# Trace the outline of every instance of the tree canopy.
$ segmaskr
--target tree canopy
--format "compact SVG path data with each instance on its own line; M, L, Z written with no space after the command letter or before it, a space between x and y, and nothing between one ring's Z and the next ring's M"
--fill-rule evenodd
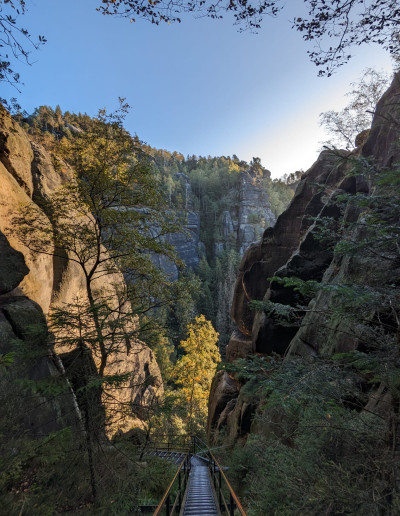
M311 41L314 48L307 53L319 69L319 75L330 76L335 69L348 61L352 56L352 48L363 44L376 43L395 55L399 54L399 45L400 9L396 0L303 0L306 15L299 7L299 15L294 18L292 27L301 33L305 41ZM181 22L180 13L191 12L213 18L222 18L224 14L232 13L236 24L240 25L241 30L249 29L256 31L261 28L261 22L265 16L276 16L283 7L283 0L217 0L213 1L207 0L149 0L145 2L141 0L102 0L102 5L97 9L105 15L115 15L128 18L133 22L138 18L144 18L155 24L162 22Z
M26 4L25 0L0 0L0 83L5 82L13 85L17 88L20 83L20 76L15 67L15 61L20 61L30 63L29 58L31 51L38 49L40 45L46 42L45 36L40 36L33 38L27 29L20 26L17 20L18 16L25 14ZM0 102L4 103L7 107L19 107L15 98L13 98L8 101L0 96Z
M188 336L186 340L181 342L181 347L185 353L177 362L173 374L177 385L181 387L179 393L179 406L185 408L186 416L186 425L189 432L198 431L202 428L207 412L207 403L211 384L217 365L221 360L217 345L218 335L209 321L202 315L196 317L194 322L188 325Z
M344 148L350 150L357 146L356 141L357 136L363 131L368 130L371 124L376 105L389 84L389 77L383 73L370 68L364 70L362 77L357 82L351 83L352 89L346 96L350 98L350 102L340 111L329 110L320 114L320 125L324 126L330 137L326 144L333 147Z
M313 41L315 50L308 52L311 59L320 69L318 74L330 76L336 68L346 63L352 56L352 49L363 44L377 43L394 55L399 54L399 42L398 33L400 25L400 9L397 0L381 0L377 1L369 0L303 0L309 13L304 17L299 17L294 20L293 27L303 34L303 39L307 41Z

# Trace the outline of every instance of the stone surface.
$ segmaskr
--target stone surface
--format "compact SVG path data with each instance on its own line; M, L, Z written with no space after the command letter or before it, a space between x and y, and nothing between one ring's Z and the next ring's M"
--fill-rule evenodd
M0 257L1 261L0 274L0 295L11 291L18 286L22 280L29 272L29 270L25 263L23 254L17 251L11 247L6 237L0 232Z
M18 236L18 228L14 225L12 220L18 213L18 209L20 205L24 205L35 206L33 202L16 180L5 168L0 162L0 232L6 235L10 245L17 251L22 253L29 272L23 279L17 288L18 292L28 297L39 304L44 312L47 313L49 308L52 295L53 275L53 262L52 257L47 255L34 253L22 244Z
M36 345L31 329L39 322L45 322L44 315L56 307L63 307L79 298L86 299L85 278L79 266L69 260L65 253L60 252L53 256L33 252L22 244L18 236L18 230L13 219L19 212L19 206L26 205L37 210L42 216L46 217L41 207L46 199L65 183L73 179L73 172L63 161L50 154L41 146L32 141L32 148L28 137L2 108L0 112L0 267L0 353L5 352L12 341L20 338L31 346ZM137 339L127 339L124 346L111 354L105 371L105 375L130 374L129 378L121 388L104 393L103 401L107 399L108 415L110 419L109 431L125 430L136 424L141 424L140 418L143 414L143 406L161 394L163 390L160 372L154 356L150 349ZM116 289L124 286L124 280L121 274L115 274L97 279L92 287L104 295L114 297L117 304ZM41 360L30 364L29 373L33 379L59 374L58 369L52 361ZM116 410L116 404L129 404L137 408L137 415L130 419L124 418L120 409ZM198 217L190 212L188 219L188 230L196 233L198 226ZM56 353L67 355L74 350L57 346ZM131 321L128 333L133 334L138 321ZM99 367L99 357L92 355L94 367ZM116 402L110 404L110 398ZM198 244L198 236L194 245Z
M214 377L211 387L209 399L208 412L207 433L210 438L222 413L229 402L237 397L239 392L239 385L234 379L230 377L228 373L224 371L218 371Z
M274 225L276 218L271 210L268 195L262 187L257 182L257 175L249 171L240 173L239 205L238 222L238 241L241 254L245 251L249 244L259 239L265 229Z
M251 336L254 319L254 312L248 308L248 301L255 299L262 300L267 291L269 285L268 278L273 276L280 267L284 266L291 256L296 250L312 224L310 217L315 216L322 210L328 199L323 200L315 184L318 183L335 186L343 177L345 167L334 168L339 157L325 150L313 166L304 174L297 188L295 195L286 211L279 216L274 227L266 229L261 240L249 247L244 256L239 269L231 312L231 316L238 326L239 330L246 335Z
M5 109L0 104L0 160L6 169L15 179L24 190L27 195L31 196L33 191L33 185L31 171L31 163L33 158L33 154L30 142L25 132L9 115Z
M260 183L257 174L249 170L240 172L239 179L239 184L237 193L238 201L230 209L223 212L220 219L220 238L214 245L215 256L234 245L242 255L247 247L253 242L260 239L264 230L275 223L276 218L271 210L268 195Z
M57 160L58 170L55 170L51 157L40 144L33 142L31 144L33 152L32 170L33 192L34 200L48 199L53 193L63 185L72 180L73 176L72 170L61 160Z
M236 360L240 358L244 358L253 352L253 345L252 340L245 335L241 334L239 330L235 330L232 334L228 343L226 347L226 361L232 363Z
M304 174L290 205L278 219L274 227L266 230L261 241L251 245L245 253L240 266L231 313L241 333L240 338L234 338L232 357L241 356L240 347L242 342L242 354L255 352L265 354L278 353L287 357L298 355L308 358L318 355L327 357L356 349L368 350L371 345L367 323L375 316L374 309L365 315L365 322L356 324L335 314L335 293L331 290L321 290L311 299L305 298L291 288L285 287L276 281L271 284L265 279L274 276L294 276L306 280L315 280L327 284L354 284L368 286L379 289L382 285L400 285L400 263L396 260L385 260L371 253L343 256L334 254L333 249L314 236L319 217L327 216L333 221L340 219L334 199L343 192L369 194L369 185L364 178L354 175L352 157L362 156L373 160L377 170L389 169L400 162L400 74L398 73L389 89L378 103L371 130L361 135L357 142L359 148L351 152L340 151L335 153L324 151L313 166ZM240 391L235 404L227 397L225 408L221 403L218 407L219 418L209 419L209 435L216 435L221 424L227 425L225 432L230 442L246 437L242 432L271 433L279 437L279 428L283 415L279 410L266 412L258 424L249 423L253 409ZM275 317L259 311L255 316L249 309L248 302L253 299L276 302L294 307L299 303L306 307L306 311L298 314L300 324L281 324ZM371 392L366 407L384 415L391 401L384 388L378 387ZM361 226L344 231L342 238L363 242L365 229ZM358 207L348 202L344 214L346 222L356 222L362 215ZM222 397L216 386L210 400L210 407L214 407ZM316 187L316 183L325 185L323 193Z
M0 296L0 354L7 353L14 350L14 345L18 342L20 351L25 350L26 356L22 353L17 353L14 357L14 362L7 372L7 383L2 383L3 392L8 393L7 399L14 403L13 395L18 391L20 379L35 381L45 380L60 374L53 359L49 356L48 337L45 317L39 305L23 296ZM48 433L57 431L68 425L73 427L78 424L78 414L75 409L75 404L73 396L68 387L66 382L64 395L56 398L33 392L18 397L18 408L21 419L20 423L25 432L34 437L42 437Z
M39 305L31 300L23 296L9 296L7 297L0 297L0 309L12 328L13 333L18 339L29 342L31 346L46 346L47 332L47 326L45 317Z
M187 266L192 269L196 269L200 260L199 250L200 226L200 216L198 212L192 211L188 211L182 214L184 218L184 227L185 231L181 233L172 234L168 236L167 241L174 246L180 259L184 261Z

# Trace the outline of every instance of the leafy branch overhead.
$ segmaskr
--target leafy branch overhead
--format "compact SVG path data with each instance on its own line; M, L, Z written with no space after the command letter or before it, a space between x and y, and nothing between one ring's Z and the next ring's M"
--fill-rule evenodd
M295 16L292 27L301 33L304 40L312 42L314 49L308 52L311 60L319 69L319 75L331 75L336 68L346 63L352 56L352 49L363 44L377 43L393 55L399 54L399 43L398 32L400 25L400 10L397 2L390 0L381 0L377 2L370 0L302 0L308 14ZM115 15L128 18L132 23L138 18L143 18L157 25L161 22L181 22L180 13L191 12L217 20L227 13L232 13L236 24L240 25L241 29L259 30L264 17L269 16L275 17L284 7L282 0L259 0L254 2L246 0L170 0L102 0L102 4L97 10L106 15Z
M24 62L30 65L30 55L32 51L37 50L40 46L46 42L46 38L40 35L35 39L26 28L20 26L18 18L26 13L26 2L23 0L4 0L0 2L0 82L5 82L15 86L17 90L20 83L20 75L15 68L15 62ZM9 107L16 106L16 100L12 99L8 102L4 99L0 97L0 101Z
M331 75L335 69L344 64L352 57L352 49L363 44L375 43L389 51L397 62L399 58L399 45L400 9L394 0L381 0L377 2L370 0L303 0L307 14L303 15L301 11L293 18L292 27L301 33L305 41L310 41L314 48L307 53L319 69L319 75ZM228 14L232 14L236 25L240 25L240 31L249 30L256 32L261 29L261 25L265 16L276 17L285 5L282 0L101 0L97 10L102 14L126 18L133 22L139 19L144 19L154 24L180 22L182 14L188 13L219 20ZM19 60L30 64L30 53L46 41L45 36L38 36L37 40L33 38L27 29L20 26L19 17L26 13L26 0L1 0L0 5L0 82L6 82L17 87L21 84L20 75L16 69ZM11 108L20 109L15 98L8 100L0 97L0 102Z
M246 29L260 29L262 20L265 15L275 16L281 8L276 0L271 1L261 0L256 5L246 0L231 0L227 1L219 0L214 1L206 0L173 0L169 1L161 0L102 0L102 5L98 7L98 11L106 15L114 15L129 18L132 23L138 18L143 18L158 26L162 22L171 23L176 22L180 23L181 19L178 15L181 13L192 12L198 15L209 17L213 19L221 19L226 11L233 13L236 23L241 25Z

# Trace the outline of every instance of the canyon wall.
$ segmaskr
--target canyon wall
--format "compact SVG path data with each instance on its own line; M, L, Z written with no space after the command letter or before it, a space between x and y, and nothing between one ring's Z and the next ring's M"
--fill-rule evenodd
M49 154L42 146L30 140L28 136L4 109L0 108L0 324L0 354L8 353L11 340L19 339L25 341L28 348L38 340L45 351L41 359L26 365L30 376L34 378L66 374L63 364L68 364L76 354L76 348L71 347L59 349L51 345L52 340L46 329L46 316L56 308L61 308L79 298L85 299L85 279L78 265L60 253L56 256L49 254L33 252L28 243L23 244L14 217L18 216L21 206L29 206L41 211L41 216L46 217L42 207L45 200L60 187L73 179L73 172L65 162ZM142 405L162 392L162 382L158 366L151 350L142 342L132 338L125 348L111 353L104 375L119 375L128 374L129 378L121 387L107 394L115 400L115 405L133 404ZM95 280L95 288L111 296L115 294L118 287L123 285L123 275L115 274ZM116 413L114 405L109 416L115 421L111 425L112 432L129 429L133 424L140 424L140 415L136 418L126 418ZM29 328L39 323L44 329L33 342ZM91 356L95 368L99 366L97 357ZM72 393L68 403L74 405L75 401Z
M343 217L337 200L344 193L374 196L376 188L366 177L355 172L356 159L365 165L372 162L377 173L394 170L400 158L400 75L397 74L388 90L378 104L371 128L363 143L353 151L323 151L316 162L303 176L292 201L285 212L281 214L274 226L266 229L261 240L248 246L241 262L235 287L231 315L237 326L226 349L226 361L231 362L251 354L311 357L315 356L330 357L337 353L362 349L363 327L350 327L347 319L334 317L335 289L322 289L311 299L305 300L295 290L276 281L270 282L271 277L296 277L302 280L314 280L324 285L353 284L369 287L398 285L400 280L400 264L398 259L387 259L368 253L353 255L343 255L334 251L337 240L328 245L316 235L319 221L326 217L338 225L344 220L348 227L354 222L362 221L362 208L348 200ZM240 393L241 385L233 376L221 370L214 379L209 404L208 432L211 440L217 441L222 434L231 442L246 437L251 430L257 431L251 422L257 409L257 403L249 404ZM293 322L282 322L282 318L269 314L264 310L250 309L249 301L276 302L283 306L295 307L305 301L309 303L307 309ZM362 224L358 223L354 229L343 232L340 238L354 242L363 240ZM372 320L375 313L368 313L368 319Z

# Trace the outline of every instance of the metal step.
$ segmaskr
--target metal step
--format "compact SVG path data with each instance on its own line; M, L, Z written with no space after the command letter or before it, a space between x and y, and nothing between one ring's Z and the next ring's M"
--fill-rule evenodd
M172 462L177 465L181 463L184 459L186 455L185 453L179 452L168 451L160 450L149 450L144 453L144 456L149 455L156 456L160 458L162 458Z
M183 511L180 515L185 516L218 516L218 513L211 484L208 471L208 467L201 461L194 456L191 461L191 471Z

